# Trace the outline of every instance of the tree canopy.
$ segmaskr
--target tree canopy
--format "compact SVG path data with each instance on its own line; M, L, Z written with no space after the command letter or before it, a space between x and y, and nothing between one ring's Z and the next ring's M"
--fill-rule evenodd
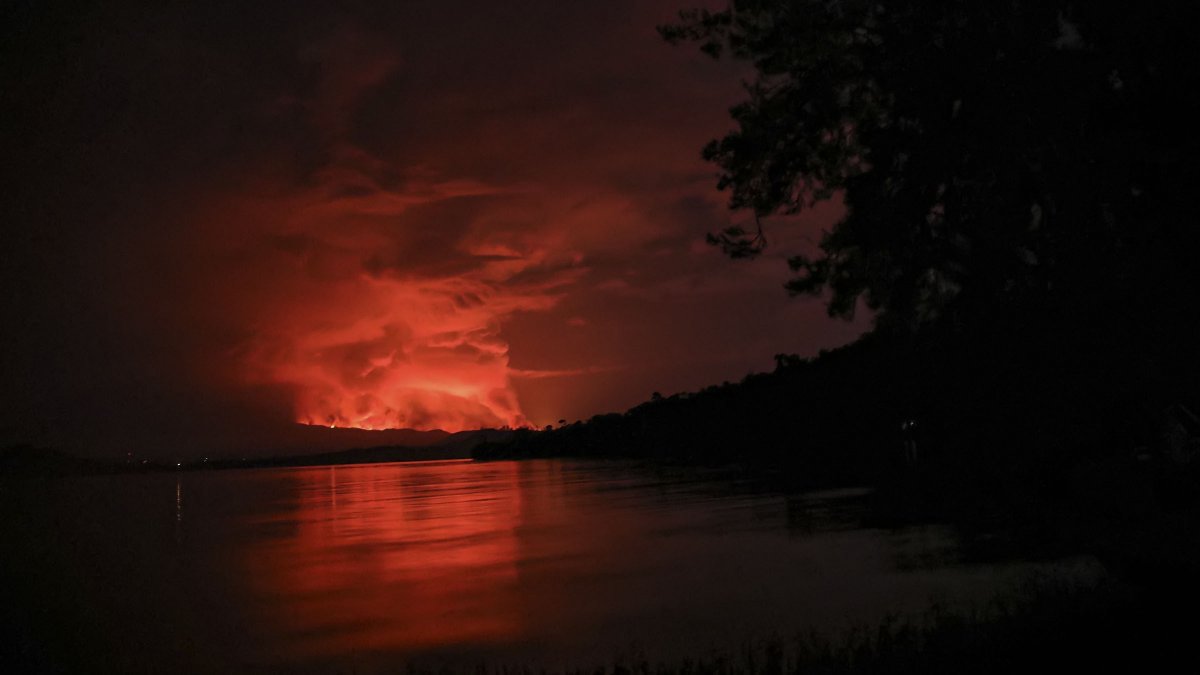
M703 155L721 168L719 187L730 192L730 208L751 210L760 226L755 232L733 227L709 237L733 257L755 256L767 243L761 222L840 195L846 214L823 235L817 253L790 258L792 294L828 294L830 315L850 316L860 300L877 313L878 324L912 331L937 322L972 323L1037 309L1089 317L1128 311L1125 321L1134 323L1192 307L1166 298L1200 287L1192 258L1200 249L1191 193L1197 177L1196 115L1200 112L1200 79L1189 63L1198 12L1193 2L1097 3L1056 0L734 0L725 11L684 10L678 23L658 28L669 43L696 42L704 53L748 61L756 73L746 85L747 99L730 110L737 128L704 148Z

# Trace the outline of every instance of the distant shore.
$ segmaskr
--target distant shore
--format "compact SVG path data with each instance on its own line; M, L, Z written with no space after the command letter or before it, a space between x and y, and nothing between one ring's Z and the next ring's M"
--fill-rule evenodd
M470 460L472 444L448 444L416 447L390 446L351 449L342 451L307 454L294 454L249 458L224 458L189 460L175 462L145 459L134 462L126 462L80 457L51 449L28 446L19 446L0 451L0 476L60 476L166 472L343 465L442 460Z

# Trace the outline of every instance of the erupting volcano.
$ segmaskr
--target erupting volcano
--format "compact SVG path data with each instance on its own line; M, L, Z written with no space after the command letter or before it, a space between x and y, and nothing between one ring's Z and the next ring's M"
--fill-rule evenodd
M309 227L303 246L284 245L276 254L290 281L269 296L245 360L254 379L293 390L296 421L306 424L367 429L401 428L454 431L528 425L510 383L508 345L501 335L501 324L515 311L536 311L552 307L557 298L551 291L563 278L558 272L531 283L530 276L548 262L539 250L513 251L500 257L460 239L442 244L456 250L461 262L449 273L431 270L422 275L400 274L381 260L381 252L409 246L394 240L381 245L378 235L394 228L382 221L351 234L345 227Z
M267 273L274 283L248 294L254 279L225 278L239 287L250 334L241 346L243 370L253 382L289 388L293 393L295 420L304 424L371 429L464 430L528 425L510 383L509 348L500 329L514 313L543 311L556 306L563 287L582 274L581 257L565 247L549 248L537 235L494 226L499 188L465 181L431 182L419 176L389 186L372 174L374 159L350 148L304 194L282 198L261 196L223 209L222 218L244 225L218 247L254 251L257 267L249 273L260 280Z
M310 335L295 362L278 365L276 377L295 386L297 421L305 424L372 429L411 428L421 430L443 429L451 432L478 428L526 425L526 421L509 386L507 346L492 328L426 331L399 323L386 323L374 338L368 334L355 341L336 341Z
M313 360L292 367L298 390L296 404L297 421L305 424L372 429L408 428L422 430L441 429L451 431L490 427L521 426L527 423L508 384L506 346L494 342L494 351L486 351L458 336L447 336L445 345L432 340L414 349L388 345L389 333L379 340L349 345L334 345L313 354ZM371 356L372 349L389 349L387 355ZM325 364L320 358L333 354L337 362Z
M812 251L824 228L841 216L841 205L823 204L796 216L795 227L773 226L772 246L755 266L731 263L704 236L752 220L730 210L698 148L728 123L727 107L743 98L744 65L666 46L653 28L676 15L675 2L548 3L536 12L512 12L495 2L467 11L456 3L365 3L331 12L300 2L232 14L220 3L187 3L148 13L111 2L92 12L56 12L28 2L14 17L14 76L3 97L14 130L9 198L15 199L0 277L4 315L16 329L3 332L0 361L8 396L0 410L0 445L24 443L115 454L248 456L325 449L391 434L329 432L329 428L444 430L536 426L628 409L652 395L693 390L766 368L779 350L806 354L847 342L870 325L867 312L856 323L829 323L820 302L794 302L777 289L790 278L787 256Z

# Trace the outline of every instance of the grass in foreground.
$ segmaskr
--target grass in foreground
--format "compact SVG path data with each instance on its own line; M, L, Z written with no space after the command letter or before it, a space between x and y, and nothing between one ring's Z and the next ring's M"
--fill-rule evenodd
M621 658L606 666L565 671L565 675L770 675L868 673L1025 673L1051 670L1078 672L1090 669L1152 671L1171 665L1175 667L1200 664L1200 657L1193 648L1195 622L1183 611L1192 607L1188 597L1153 596L1148 592L1110 579L1087 585L1057 579L1039 579L1000 596L987 607L972 612L952 611L936 606L913 618L892 617L872 627L861 626L830 637L814 631L789 638L773 637L745 645L737 654L717 654L671 663L653 663L643 657ZM474 675L542 675L556 671L524 666L481 664L473 669ZM408 665L409 675L448 675L458 670Z

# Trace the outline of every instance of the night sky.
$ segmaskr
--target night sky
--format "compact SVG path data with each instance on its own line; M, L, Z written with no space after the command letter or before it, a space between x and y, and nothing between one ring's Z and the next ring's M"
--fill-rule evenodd
M840 212L831 204L771 230L771 248L756 262L726 260L703 236L747 217L729 211L699 148L732 127L726 110L741 97L741 67L664 43L654 29L694 2L544 2L150 3L138 10L113 2L73 11L61 3L16 2L0 10L3 212L0 446L27 441L87 454L168 456L268 452L292 443L296 421L337 427L447 429L546 424L625 409L651 396L695 389L772 368L776 352L809 354L850 341L869 326L869 316L850 323L828 319L819 298L789 299L785 256L806 250Z

